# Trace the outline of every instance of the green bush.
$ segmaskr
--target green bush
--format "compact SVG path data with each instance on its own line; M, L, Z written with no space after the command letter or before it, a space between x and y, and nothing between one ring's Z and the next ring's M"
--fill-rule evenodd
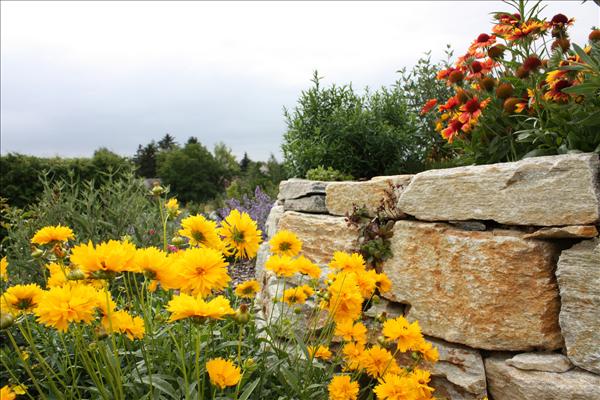
M317 168L313 168L306 172L306 179L312 180L323 181L340 181L351 180L355 179L351 175L343 173L330 167L326 168L322 166L318 166Z
M368 178L378 175L406 173L422 170L426 151L416 135L416 115L410 111L404 94L396 87L380 89L372 93L367 90L364 95L357 94L351 86L333 86L322 88L319 77L315 71L312 88L302 92L294 111L285 110L287 129L282 147L286 167L293 176L305 176L308 170L320 166L329 167L358 178Z

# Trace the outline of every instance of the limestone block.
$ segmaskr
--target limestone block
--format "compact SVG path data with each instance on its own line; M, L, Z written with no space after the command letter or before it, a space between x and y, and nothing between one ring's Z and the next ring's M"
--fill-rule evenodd
M598 231L596 227L592 225L576 225L574 226L555 227L543 228L524 236L526 239L563 239L592 238L598 236Z
M557 353L522 353L506 360L506 364L522 370L532 370L546 372L565 372L573 368L573 365L565 355Z
M277 226L280 218L283 214L284 210L284 207L280 205L274 205L271 209L269 214L265 223L265 228L266 234L269 239L275 234L277 230Z
M556 272L557 279L560 291L561 305L559 321L567 350L567 355L574 365L600 375L600 238L584 241L561 253Z
M558 252L557 246L550 242L525 240L522 233L513 230L475 231L464 231L446 224L409 221L396 221L391 242L393 257L385 262L383 269L392 282L392 290L383 296L392 301L409 304L408 319L418 320L425 334L476 348L491 350L523 350L540 349L553 350L563 346L558 321L558 314L560 306L557 286L553 272Z
M328 182L318 181L314 181L295 178L280 182L279 189L278 200L282 200L295 199L311 195L325 195L325 192Z
M320 213L327 214L327 208L325 202L325 195L311 195L295 199L291 199L285 200L284 205L285 211L295 211L311 213Z
M368 181L356 181L332 182L327 185L326 194L326 200L327 208L330 214L343 216L347 213L351 213L354 205L359 207L366 206L366 210L369 216L374 216L377 209L380 205L385 196L385 191L390 189L390 184L402 186L394 189L398 197L403 189L410 181L413 175L398 175L396 176L388 176L376 177Z
M526 371L508 365L503 357L492 357L485 360L485 367L489 393L494 400L600 400L600 376L576 369L561 373L533 371Z
M434 221L463 220L493 220L503 224L547 226L593 224L600 220L600 192L598 180L599 162L598 155L593 153L528 158L517 162L424 171L414 176L409 185L402 193L399 202L399 208L404 212L421 220Z

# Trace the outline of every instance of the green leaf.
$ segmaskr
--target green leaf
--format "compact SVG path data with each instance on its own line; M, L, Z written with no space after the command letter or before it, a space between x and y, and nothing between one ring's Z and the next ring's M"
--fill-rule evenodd
M141 378L140 381L145 384L150 385L154 387L161 392L176 400L179 399L172 385L162 378L161 375L153 374L155 375L148 375Z
M249 385L248 385L242 394L239 398L239 400L247 400L250 396L259 383L261 378L259 377L253 382Z

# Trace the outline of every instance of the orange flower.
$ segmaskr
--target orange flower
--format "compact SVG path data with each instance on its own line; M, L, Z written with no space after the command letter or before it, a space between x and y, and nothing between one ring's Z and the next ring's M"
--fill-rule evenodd
M491 100L489 98L480 102L476 96L469 100L459 109L462 113L459 115L458 120L463 123L475 123L478 119L481 114L482 110L488 105Z
M528 20L519 27L516 27L511 31L507 33L506 40L513 41L525 38L525 37L543 34L548 28L550 25L542 21L532 20Z
M419 114L423 115L427 113L433 109L437 103L437 99L433 98L435 99L432 99L428 100L421 110Z
M461 131L468 132L470 129L470 125L462 122L457 118L453 118L449 123L447 127L441 131L441 136L445 139L450 143L452 143L454 139Z
M453 96L449 98L445 104L439 106L438 109L440 112L454 109L460 105L460 101L459 101L457 96Z
M468 50L473 51L477 49L488 47L496 43L496 37L493 35L489 35L485 33L481 33L470 46Z
M573 82L571 81L561 79L554 82L550 85L550 89L544 95L544 99L561 103L567 103L570 99L570 95L566 93L562 92L562 90L567 88L573 86Z

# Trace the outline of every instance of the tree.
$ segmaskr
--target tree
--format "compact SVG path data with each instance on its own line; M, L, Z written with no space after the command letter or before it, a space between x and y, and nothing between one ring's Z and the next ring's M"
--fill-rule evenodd
M158 146L161 151L167 151L172 150L177 147L178 147L178 145L175 140L175 138L168 133L158 142Z
M239 175L240 171L240 167L235 156L232 152L231 149L222 142L220 142L214 145L213 153L216 161L222 168L224 172L224 179L231 180L235 176Z
M187 144L195 144L199 143L199 142L198 138L194 136L190 136L188 139Z
M223 170L213 156L204 146L199 143L188 143L182 148L175 148L170 151L160 153L158 160L158 175L163 180L164 184L169 185L172 191L181 201L186 202L192 201L199 202L206 201L214 198L223 191L222 178Z
M240 168L242 172L246 172L251 161L248 156L247 153L246 151L243 158L240 162Z
M137 175L147 178L153 178L157 177L157 161L156 159L158 151L158 148L154 140L145 146L139 145L135 156L134 156L133 160L137 168Z

